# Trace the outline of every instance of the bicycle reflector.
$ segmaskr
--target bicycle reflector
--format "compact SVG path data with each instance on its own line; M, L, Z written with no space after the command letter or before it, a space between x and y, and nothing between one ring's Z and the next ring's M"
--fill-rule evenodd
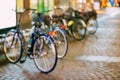
M74 24L74 21L70 20L68 23L68 27Z
M60 26L61 29L65 29L67 27L63 24L61 25Z
M51 31L47 33L51 36L54 36L55 34L55 32Z

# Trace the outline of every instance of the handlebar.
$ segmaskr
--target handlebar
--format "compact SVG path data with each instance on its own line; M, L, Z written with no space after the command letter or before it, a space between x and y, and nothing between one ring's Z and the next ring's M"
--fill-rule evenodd
M28 8L24 9L27 10L36 11L36 9Z
M48 11L43 11L43 13L52 11L54 10L46 10Z
M15 11L17 13L22 13L29 10L33 12L33 14L36 10L37 9L27 8L22 10L24 11L22 12L17 12L17 10L12 9L12 11Z

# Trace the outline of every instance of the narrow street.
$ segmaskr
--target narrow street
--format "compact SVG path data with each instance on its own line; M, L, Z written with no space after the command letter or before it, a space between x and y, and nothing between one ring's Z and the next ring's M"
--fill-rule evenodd
M98 20L99 26L97 32L91 36L88 32L86 36L82 41L70 40L69 43L68 52L65 58L63 59L58 60L57 66L56 67L53 72L52 72L48 74L44 74L39 72L34 64L33 60L31 60L28 58L26 62L22 64L18 63L17 64L5 63L0 63L0 80L120 80L120 8L118 7L115 7L111 8L107 8L98 13Z

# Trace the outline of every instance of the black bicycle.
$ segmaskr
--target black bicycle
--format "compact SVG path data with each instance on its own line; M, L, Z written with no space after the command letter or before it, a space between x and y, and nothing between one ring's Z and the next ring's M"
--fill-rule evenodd
M55 15L56 19L55 18L56 22L58 22L61 26L61 28L65 31L67 35L72 36L77 40L81 40L84 39L84 38L86 34L86 25L82 19L78 18L75 16L73 16L69 8L68 10L66 10L63 14L59 15ZM56 13L58 11L63 12L63 9L62 9L58 7L57 9L56 7Z
M26 59L28 55L29 57L29 58L34 60L36 66L40 71L44 73L48 73L52 71L55 67L57 62L57 56L56 49L55 47L52 39L49 35L38 31L38 28L35 23L34 26L34 27L32 32L30 38L28 38L30 42L29 41L29 45L26 41L26 39L23 32L21 31L20 27L22 26L21 21L23 17L24 19L26 15L27 20L29 18L31 19L29 14L31 12L29 11L35 12L35 9L25 9L23 13L21 15L19 20L19 24L17 25L16 30L10 30L6 35L6 36L4 40L4 48L5 54L8 60L12 63L16 63L20 61L23 55L25 55L25 58L24 62ZM30 23L32 23L32 22L30 19ZM23 54L24 53L26 54Z

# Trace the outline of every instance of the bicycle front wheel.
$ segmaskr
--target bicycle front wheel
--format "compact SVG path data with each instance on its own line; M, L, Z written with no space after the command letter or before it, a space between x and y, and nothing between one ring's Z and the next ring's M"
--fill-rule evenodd
M84 21L82 20L78 20L77 22L76 20L76 24L75 22L72 27L72 31L73 37L77 40L81 40L85 37L86 33L86 26Z
M64 32L60 29L55 29L54 31L55 35L53 37L54 42L56 47L58 58L60 58L60 59L64 57L65 57L65 56L67 53L68 48L68 44L66 36Z
M19 61L22 55L21 53L23 52L21 52L22 50L20 38L18 35L19 34L14 33L16 32L11 31L9 32L8 32L4 40L4 50L6 57L11 63L15 63Z
M54 67L55 68L57 61L57 55L55 47L51 39L45 36L41 36L35 40L33 48L33 53L36 57L35 56L34 61L38 69L43 73L48 73L52 71L53 71Z

